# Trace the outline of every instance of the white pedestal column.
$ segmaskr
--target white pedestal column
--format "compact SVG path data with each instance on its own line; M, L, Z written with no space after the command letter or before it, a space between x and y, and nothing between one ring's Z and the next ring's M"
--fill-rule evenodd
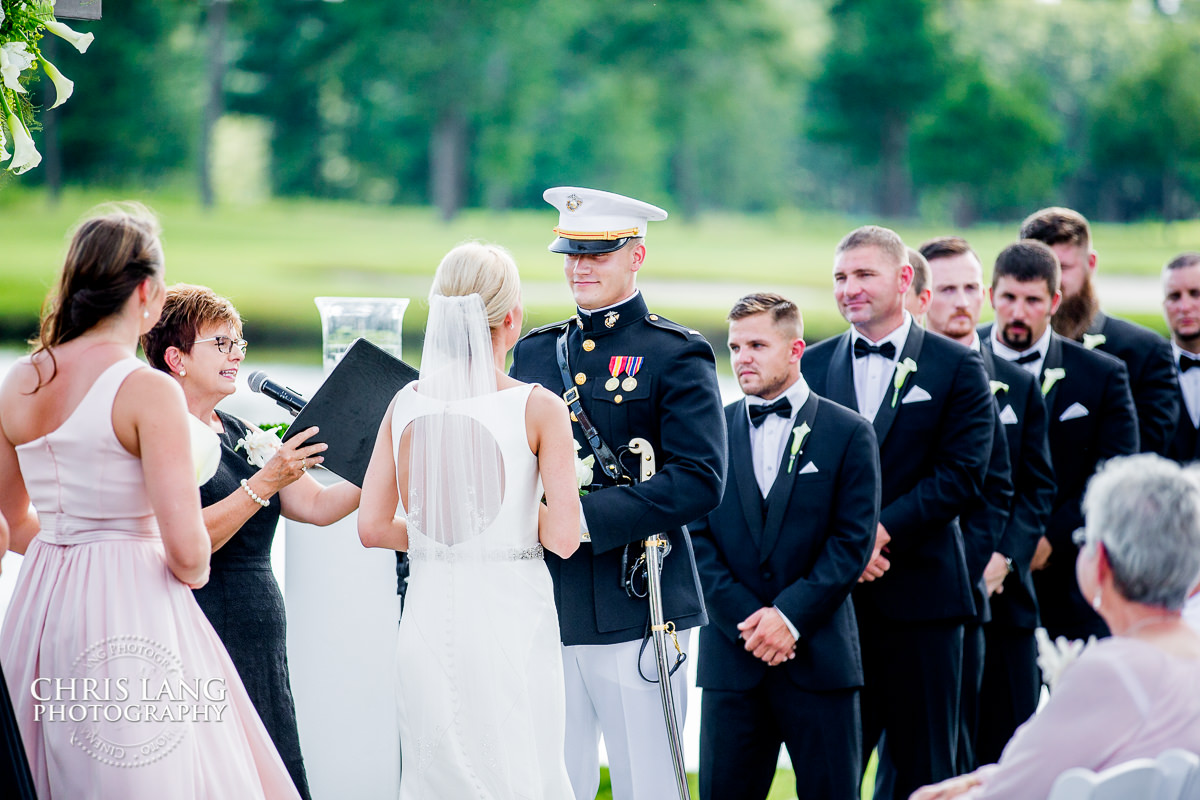
M395 800L399 790L400 760L395 701L395 653L399 613L394 552L362 547L357 535L357 513L324 529L287 520L285 549L289 663L303 755L313 797L360 800Z
M398 795L401 764L395 702L395 654L400 607L396 589L396 557L393 551L363 548L357 534L357 512L326 528L286 522L285 562L285 596L289 618L288 655L302 749L313 797L364 800L394 800ZM353 341L361 336L400 357L402 317L409 301L403 298L326 298L315 298L322 317L325 373L330 371ZM338 479L333 474L319 470L314 473L325 482Z

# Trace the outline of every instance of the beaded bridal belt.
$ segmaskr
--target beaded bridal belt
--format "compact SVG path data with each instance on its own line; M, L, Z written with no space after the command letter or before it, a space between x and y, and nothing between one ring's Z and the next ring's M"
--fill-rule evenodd
M459 547L444 547L434 548L424 547L413 549L408 552L410 560L414 562L427 561L458 562L482 562L540 560L544 560L544 548L540 543L532 547L523 549L512 548L466 549Z

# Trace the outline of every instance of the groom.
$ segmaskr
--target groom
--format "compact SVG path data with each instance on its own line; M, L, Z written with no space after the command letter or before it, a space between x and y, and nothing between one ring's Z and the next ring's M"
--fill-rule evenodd
M564 270L579 312L568 320L532 331L515 345L512 377L538 383L559 394L576 388L584 413L634 482L619 474L615 481L595 458L596 485L582 498L581 547L568 561L547 554L560 621L567 697L566 761L577 800L595 797L599 781L598 743L602 735L609 758L614 799L660 800L677 795L651 643L646 643L649 608L642 579L629 581L646 537L666 533L672 545L661 572L665 620L674 621L682 650L687 652L687 630L707 621L686 523L710 513L720 500L725 475L726 437L713 351L701 335L650 312L635 283L646 256L646 222L667 218L663 209L620 195L584 188L560 187L547 190L543 197L561 213L550 250L564 255ZM655 451L657 471L649 480L637 483L638 459L625 451L634 436L648 440ZM671 680L677 708L686 711L686 667L681 665ZM577 418L574 428L581 458L594 452Z

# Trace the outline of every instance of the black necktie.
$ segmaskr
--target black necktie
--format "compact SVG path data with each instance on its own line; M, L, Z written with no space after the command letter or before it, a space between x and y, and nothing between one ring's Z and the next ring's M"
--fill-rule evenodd
M894 360L896 352L895 345L890 342L886 342L880 345L873 345L862 338L856 338L853 347L853 354L855 358L863 358L871 354L875 354L880 355L890 360Z
M1185 354L1181 354L1179 360L1179 372L1184 373L1195 367L1200 367L1200 358L1192 357Z
M761 426L767 417L773 414L789 419L793 410L788 397L783 397L773 403L765 404L748 404L748 411L751 424L755 427Z
M1013 363L1020 365L1034 363L1042 357L1039 351L1035 350L1020 356L1013 360Z

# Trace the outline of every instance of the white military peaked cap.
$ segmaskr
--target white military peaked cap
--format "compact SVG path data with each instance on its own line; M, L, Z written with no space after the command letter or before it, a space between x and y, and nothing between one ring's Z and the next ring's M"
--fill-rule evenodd
M581 187L556 187L545 190L543 198L560 211L559 224L554 230L558 238L548 247L550 251L560 253L593 254L612 252L623 247L630 238L645 236L648 222L665 220L668 215L666 211L648 203L614 193Z

